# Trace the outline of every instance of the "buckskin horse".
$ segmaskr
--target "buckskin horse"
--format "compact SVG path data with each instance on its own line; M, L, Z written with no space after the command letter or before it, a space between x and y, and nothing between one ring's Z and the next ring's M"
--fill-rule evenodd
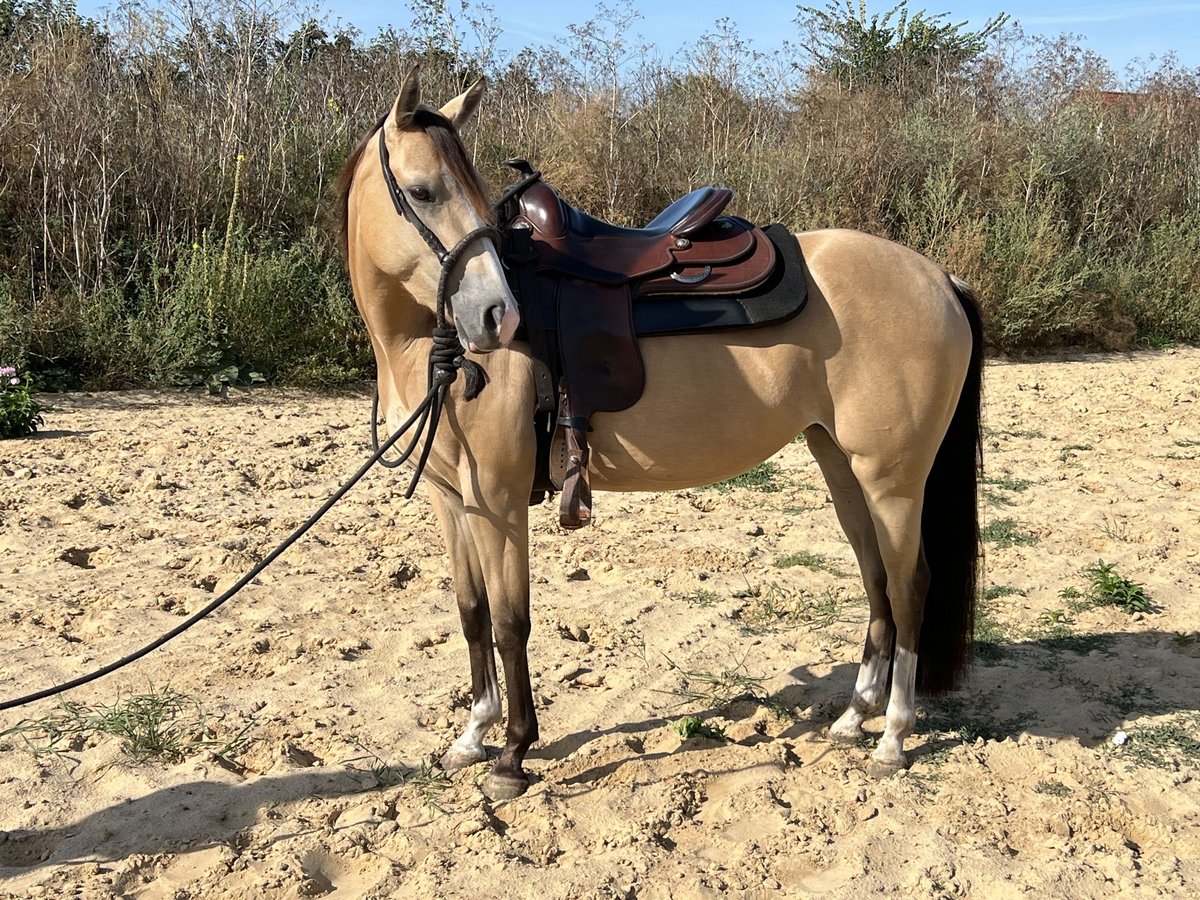
M746 471L803 433L828 485L837 516L856 554L871 609L865 647L849 706L828 730L832 740L850 744L862 739L862 721L886 708L886 728L873 753L873 768L891 772L907 764L903 744L915 726L915 690L937 694L957 687L969 663L979 551L977 488L979 475L982 332L977 302L969 288L927 258L887 240L850 230L821 230L787 236L802 251L807 305L802 313L772 325L643 338L644 389L631 407L591 418L586 473L596 491L670 490L710 484ZM506 278L485 189L457 134L481 102L482 81L436 111L421 104L418 72L406 76L394 106L349 156L340 180L342 240L357 305L369 332L378 366L377 394L390 429L409 417L427 395L435 326L444 311L453 336L485 372L488 388L469 401L460 382L444 393L443 424L429 451L425 478L449 551L453 585L469 650L473 695L468 726L440 760L452 772L487 758L482 738L503 716L493 648L503 660L508 699L507 739L484 785L492 798L518 797L529 785L522 760L539 735L527 661L530 591L528 511L537 465L538 366L528 342L516 334L522 313ZM663 227L640 233L607 226L613 234L646 241Z

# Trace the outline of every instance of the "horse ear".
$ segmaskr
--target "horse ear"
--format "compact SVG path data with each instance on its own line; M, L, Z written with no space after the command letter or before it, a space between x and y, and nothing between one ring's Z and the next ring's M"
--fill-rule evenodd
M456 130L461 128L472 116L477 109L486 87L486 78L482 77L464 92L447 103L440 110L441 114L452 123Z
M414 65L403 81L391 115L393 127L398 128L403 128L409 125L419 105L421 97L419 66Z

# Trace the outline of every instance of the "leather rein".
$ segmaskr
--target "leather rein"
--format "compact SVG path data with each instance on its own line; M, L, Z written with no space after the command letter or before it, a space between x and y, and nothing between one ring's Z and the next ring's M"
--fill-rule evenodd
M428 433L405 497L411 498L423 472L432 447L449 385L455 381L459 369L463 370L467 379L464 399L471 400L478 396L486 384L486 374L478 364L467 359L456 328L448 324L446 313L450 275L471 245L488 237L499 250L501 235L495 227L485 225L470 232L448 250L439 238L418 216L390 168L390 157L386 142L386 119L379 129L379 155L383 176L396 213L410 223L437 258L441 266L436 303L436 317L428 371L428 393L397 433L403 432L416 422L416 430L411 442L396 460L380 458L379 462L387 468L396 468L409 459L416 449L427 427ZM378 417L379 392L377 382L372 401L371 424L372 450L379 450Z

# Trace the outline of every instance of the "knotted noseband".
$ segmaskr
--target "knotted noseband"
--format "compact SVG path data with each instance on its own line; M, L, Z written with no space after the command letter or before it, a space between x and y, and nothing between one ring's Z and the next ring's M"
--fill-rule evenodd
M382 172L396 213L410 223L437 258L441 266L436 302L436 319L429 365L428 394L398 431L404 431L417 422L416 435L397 460L379 459L385 467L396 468L405 462L414 452L428 424L428 434L413 476L405 495L411 498L430 454L448 387L456 380L458 370L462 369L466 376L465 400L473 400L486 386L486 374L478 364L467 359L456 328L449 326L446 315L450 275L475 241L491 238L498 247L501 237L498 229L486 225L471 231L448 250L435 233L420 219L392 173L386 139L386 120L379 130L379 153ZM371 432L373 449L378 450L378 385L372 401Z

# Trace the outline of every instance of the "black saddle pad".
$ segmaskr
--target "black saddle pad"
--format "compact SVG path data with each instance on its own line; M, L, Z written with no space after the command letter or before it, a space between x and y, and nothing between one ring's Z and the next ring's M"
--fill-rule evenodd
M633 304L634 331L639 336L668 335L759 326L785 321L799 314L807 302L807 281L805 264L797 241L784 224L773 224L763 230L778 250L775 272L758 288L735 295L703 294L663 294L637 299Z

